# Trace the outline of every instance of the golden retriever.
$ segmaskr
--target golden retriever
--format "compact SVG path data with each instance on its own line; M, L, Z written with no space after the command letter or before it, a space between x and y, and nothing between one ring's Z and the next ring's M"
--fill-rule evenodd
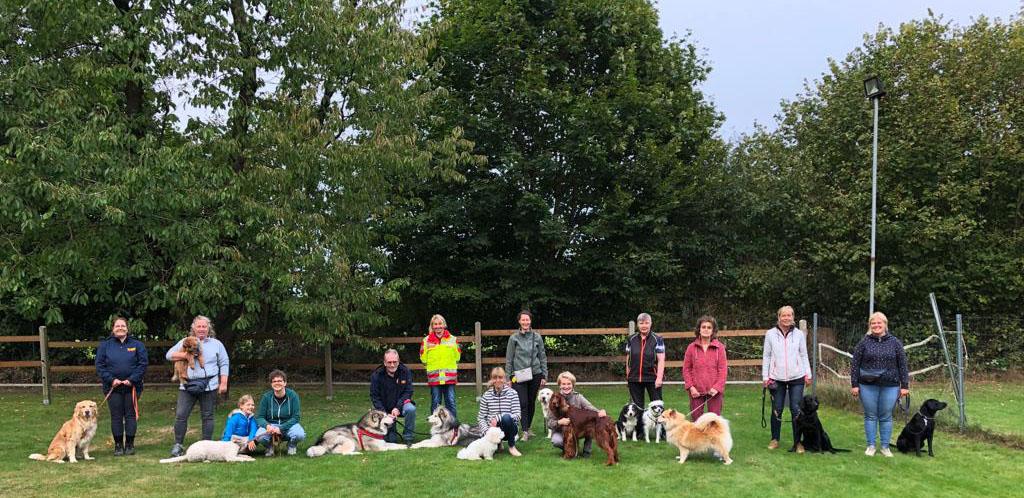
M690 452L700 452L713 451L718 454L726 465L732 464L732 460L729 455L733 443L727 420L714 413L705 413L694 422L689 422L684 414L672 409L668 409L657 419L665 424L667 441L678 448L680 452L679 459L680 464L684 463Z
M201 366L203 363L199 340L193 336L189 336L184 339L182 343L182 347L181 351L189 354L188 360L178 360L174 362L174 374L170 380L182 382L189 380L187 372L188 368L195 368L197 359Z
M71 463L77 463L76 450L80 450L85 460L95 460L89 456L89 445L96 432L97 426L98 408L96 402L89 400L84 400L77 403L72 418L64 423L49 445L46 455L38 454L31 454L29 458L35 460L42 460L62 463L66 457Z

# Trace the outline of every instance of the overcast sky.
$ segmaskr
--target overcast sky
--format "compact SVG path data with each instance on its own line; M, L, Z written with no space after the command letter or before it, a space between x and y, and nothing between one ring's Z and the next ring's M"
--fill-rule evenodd
M827 69L827 58L842 60L851 51L862 44L864 34L877 31L879 23L894 27L906 21L928 16L928 8L948 21L965 26L980 15L1007 20L1023 9L1021 0L719 0L661 0L656 3L661 16L661 27L666 36L692 34L692 39L713 69L703 88L727 119L719 132L723 138L730 140L753 130L755 121L774 129L774 116L782 99L791 99L802 91L805 81L817 80Z

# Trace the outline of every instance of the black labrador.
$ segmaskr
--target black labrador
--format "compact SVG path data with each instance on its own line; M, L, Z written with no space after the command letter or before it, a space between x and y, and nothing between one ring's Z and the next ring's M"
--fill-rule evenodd
M897 441L897 449L902 453L908 453L913 450L919 458L926 440L928 445L928 455L933 457L932 445L935 423L935 416L937 412L947 407L947 403L932 399L928 399L922 405L918 412L911 419L899 434Z
M793 447L788 451L801 453L805 451L812 452L825 452L834 453L851 451L847 449L835 448L832 443L827 433L823 427L817 412L819 405L818 399L812 395L805 395L800 404L800 411L795 417L796 421Z

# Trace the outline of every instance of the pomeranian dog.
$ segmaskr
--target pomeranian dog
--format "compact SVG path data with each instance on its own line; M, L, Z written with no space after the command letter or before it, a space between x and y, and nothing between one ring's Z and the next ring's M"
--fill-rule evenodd
M688 421L685 415L673 409L668 409L659 417L659 421L665 424L667 441L678 448L680 452L679 459L680 464L685 463L689 452L703 452L714 451L727 466L732 463L729 453L733 444L728 421L716 414L709 412L702 415L694 422Z

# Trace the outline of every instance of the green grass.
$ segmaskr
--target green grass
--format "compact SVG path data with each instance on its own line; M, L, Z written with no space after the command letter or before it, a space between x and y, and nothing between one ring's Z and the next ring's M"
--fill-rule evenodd
M1006 383L965 381L966 416L968 424L994 433L1024 437L1024 391L1020 384ZM921 402L929 398L939 399L948 403L949 407L939 413L939 423L954 427L957 423L958 413L952 390L947 383L945 387L938 385L924 385L916 389L912 394L913 403L919 407Z
M936 458L897 455L892 459L864 457L861 417L842 409L823 408L822 416L836 446L853 449L852 453L833 455L799 455L767 450L768 432L760 427L760 388L731 385L726 393L725 416L730 419L735 442L733 452L734 464L726 467L711 457L695 456L681 466L672 458L678 453L666 445L625 442L620 447L622 463L613 469L602 466L603 454L596 446L593 459L565 461L542 438L519 444L525 456L517 460L502 452L494 462L468 462L455 459L455 448L427 449L324 458L281 457L243 464L158 464L157 459L167 457L172 440L174 391L148 388L142 401L143 413L137 442L139 455L114 459L109 436L109 421L101 411L100 429L92 444L95 461L61 465L27 460L28 453L44 452L54 433L79 399L97 398L98 389L78 392L59 388L50 407L41 406L39 391L0 392L0 402L8 423L8 432L0 441L0 478L4 496L112 495L204 497L240 494L259 496L433 497L624 496L865 496L1011 496L1011 487L1024 471L1024 452L947 433L936 436ZM298 388L303 398L303 422L312 441L328 426L356 419L368 407L365 388L343 388L333 401L326 401L318 388ZM597 405L615 413L626 399L625 388L583 387L583 392ZM459 411L465 419L474 419L476 409L472 387L458 389ZM669 407L683 407L682 392L674 386L665 393ZM429 406L428 391L420 386L415 395L422 412ZM220 431L232 403L218 407L216 430ZM257 395L263 388L234 386L232 397L248 392ZM189 443L196 440L198 409L190 421ZM426 431L425 416L420 416L420 431ZM784 428L783 445L792 441ZM1020 385L1005 390L1020 393ZM540 433L539 416L533 428Z

